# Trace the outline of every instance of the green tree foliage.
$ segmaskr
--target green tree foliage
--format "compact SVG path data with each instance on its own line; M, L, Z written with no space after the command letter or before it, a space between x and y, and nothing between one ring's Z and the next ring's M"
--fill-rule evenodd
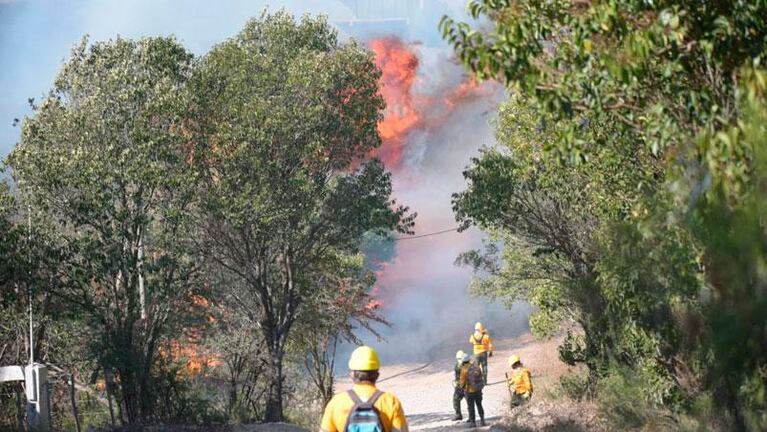
M698 401L711 397L738 429L764 430L766 418L765 291L760 274L765 225L757 204L763 194L761 153L764 146L765 74L762 64L767 46L767 4L761 1L739 2L556 1L548 2L476 0L468 4L472 17L489 19L491 26L483 31L445 17L440 28L463 62L481 78L495 78L507 83L525 109L501 114L498 139L504 149L487 151L466 171L471 187L455 198L458 219L492 230L506 243L500 264L496 253L465 255L463 261L491 272L491 280L482 283L491 294L527 298L539 307L538 320L548 328L559 318L573 319L583 327L583 336L568 337L562 351L565 360L586 362L597 376L618 376L609 367L635 377L605 381L635 383L646 402L690 411ZM592 277L553 284L551 280L568 274L579 259ZM585 316L584 291L599 305L600 315ZM509 121L529 125L509 129ZM552 263L566 266L552 272Z
M6 182L2 181L0 185L0 289L0 302L5 306L19 301L19 289L18 285L19 277L24 275L24 257L22 253L23 241L23 233L17 224L17 203L12 195ZM0 360L4 360L1 355Z
M376 278L372 271L363 271L365 256L359 254L340 256L328 262L331 266L322 277L325 289L316 291L312 297L307 299L304 316L297 326L296 344L306 372L317 390L318 396L324 407L335 393L335 369L336 351L339 343L361 343L354 332L361 327L376 336L380 336L372 324L389 324L377 311L378 306L369 294Z
M75 48L58 76L50 93L24 122L21 141L8 158L20 195L55 235L51 241L63 250L55 283L46 286L65 304L66 312L88 324L91 354L102 367L118 372L124 414L129 422L152 416L157 395L152 391L155 380L152 374L161 344L167 343L172 331L193 310L192 297L199 289L196 268L189 254L189 212L196 180L192 166L186 163L182 136L177 133L183 108L182 88L191 73L191 55L172 38L147 38L136 42L122 39L88 45L85 40Z
M227 291L228 305L241 309L264 340L268 353L270 386L266 398L266 421L282 421L283 413L284 358L292 327L315 314L334 310L312 304L325 298L323 292L339 289L339 264L357 254L363 234L368 231L409 230L413 222L406 209L392 201L390 176L377 160L357 166L356 162L381 143L376 127L383 104L377 88L378 72L369 53L353 43L341 46L333 29L324 18L304 18L299 21L283 12L251 20L237 36L215 47L200 63L190 86L192 116L185 127L194 143L193 159L202 174L200 220L204 233L201 245L207 259L233 277L243 289Z

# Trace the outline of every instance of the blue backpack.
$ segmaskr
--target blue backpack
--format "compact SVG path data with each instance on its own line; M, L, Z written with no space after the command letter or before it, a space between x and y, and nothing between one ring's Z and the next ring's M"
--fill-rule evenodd
M385 432L378 411L374 406L375 402L384 393L378 390L365 402L362 402L358 395L352 389L347 392L354 404L349 414L346 425L345 432Z

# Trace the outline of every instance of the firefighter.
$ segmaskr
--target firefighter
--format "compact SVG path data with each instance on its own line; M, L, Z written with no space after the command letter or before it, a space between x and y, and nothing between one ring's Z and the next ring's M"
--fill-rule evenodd
M475 407L480 419L481 426L485 426L484 411L482 404L482 390L484 386L484 378L481 370L478 366L476 357L465 354L462 360L462 364L460 372L460 383L467 401L468 413L469 417L468 422L470 427L476 427Z
M473 346L473 352L483 373L485 384L487 384L488 365L487 367L488 357L492 357L493 349L493 344L492 339L481 322L477 322L475 325L475 330L470 337L469 341Z
M531 372L525 367L523 365L518 355L511 355L509 358L509 365L512 369L511 377L508 380L507 385L508 384L511 396L511 406L514 407L524 404L531 398L533 391L533 387L531 379Z
M348 364L353 382L353 389L336 394L327 405L321 423L321 431L328 432L378 430L385 432L408 432L408 426L401 404L397 397L390 393L382 392L376 388L375 383L379 376L380 363L377 353L373 348L366 346L360 346L353 351Z
M453 419L454 421L458 421L462 420L461 405L461 401L464 397L464 393L462 388L460 384L460 379L461 367L463 363L463 359L466 354L462 350L458 350L456 354L456 360L454 368L454 383L453 405L455 412L455 416Z

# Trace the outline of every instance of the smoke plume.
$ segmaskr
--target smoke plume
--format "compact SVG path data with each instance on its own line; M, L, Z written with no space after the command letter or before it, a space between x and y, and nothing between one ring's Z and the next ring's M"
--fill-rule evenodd
M368 43L382 72L380 87L387 106L379 128L383 143L374 155L380 158L393 173L394 196L418 212L415 238L403 237L395 242L392 257L377 269L378 281L373 293L376 297L375 304L393 324L392 328L382 330L386 340L382 342L366 337L365 342L378 347L384 364L414 361L428 361L445 356L451 356L459 349L468 350L468 338L476 321L482 321L496 338L513 336L527 329L528 307L519 304L511 312L498 304L470 296L468 289L471 275L468 269L456 267L453 262L461 252L481 246L482 233L472 229L465 232L449 231L423 237L418 236L452 229L456 227L451 205L452 194L466 188L462 172L481 147L493 144L492 121L498 105L505 96L502 87L492 82L478 83L455 62L449 49L407 42L393 35L371 38Z

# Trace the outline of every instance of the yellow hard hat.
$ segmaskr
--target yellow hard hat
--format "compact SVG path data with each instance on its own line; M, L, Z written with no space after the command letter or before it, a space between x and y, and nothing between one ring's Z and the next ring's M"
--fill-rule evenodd
M460 350L456 352L456 359L458 360L462 360L465 354L464 351Z
M481 322L477 322L475 325L475 330L482 331L484 331L484 327L482 323Z
M509 366L513 367L516 363L520 362L520 358L519 356L514 354L509 357Z
M353 351L349 359L348 367L350 370L363 371L374 371L380 369L380 364L378 356L376 352L373 348L366 346L360 346Z

